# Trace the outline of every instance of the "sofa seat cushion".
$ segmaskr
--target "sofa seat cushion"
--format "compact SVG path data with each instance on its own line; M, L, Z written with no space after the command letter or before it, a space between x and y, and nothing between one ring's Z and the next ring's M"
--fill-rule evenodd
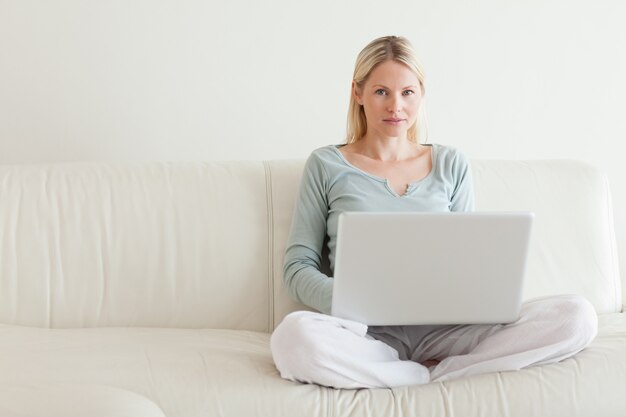
M151 401L169 417L269 415L276 416L409 416L418 415L441 416L459 415L554 416L626 415L626 399L623 395L626 384L626 315L622 313L600 315L600 334L591 346L576 356L561 363L536 367L514 372L495 373L438 383L394 389L362 390L336 390L282 380L272 362L268 334L248 331L196 329L126 328L49 329L9 326L0 326L0 387L34 384L93 384L107 386L134 393Z
M273 364L269 348L269 334L249 331L205 329L143 328L108 328L52 329L12 326L0 326L0 385L51 384L96 384L119 388L138 394L154 402L168 417L245 416L256 415L256 410L268 410L267 415L289 415L289 410L302 410L303 415L327 415L326 410L321 408L325 394L315 386L300 386L281 379Z

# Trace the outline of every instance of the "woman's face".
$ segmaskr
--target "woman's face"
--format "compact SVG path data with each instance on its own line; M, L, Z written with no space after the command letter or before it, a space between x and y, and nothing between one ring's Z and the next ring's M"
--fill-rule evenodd
M367 135L379 138L406 138L408 129L416 122L419 107L422 97L420 85L417 75L410 70L407 66L397 61L388 60L374 67L361 90L353 82L353 90L357 102L363 106L367 122Z

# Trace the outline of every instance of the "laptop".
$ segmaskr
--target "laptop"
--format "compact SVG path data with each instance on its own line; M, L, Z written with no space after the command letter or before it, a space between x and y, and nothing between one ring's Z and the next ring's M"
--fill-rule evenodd
M366 212L346 212L339 215L331 315L371 325L463 324L508 323L517 320L520 312L530 235L534 216L532 212L377 213Z

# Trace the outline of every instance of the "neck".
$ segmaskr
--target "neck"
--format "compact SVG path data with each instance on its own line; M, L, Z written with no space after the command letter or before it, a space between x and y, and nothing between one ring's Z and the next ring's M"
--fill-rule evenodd
M405 138L396 137L378 138L366 135L357 142L359 152L370 158L383 162L394 162L414 157L416 153L420 149L421 145L415 143Z

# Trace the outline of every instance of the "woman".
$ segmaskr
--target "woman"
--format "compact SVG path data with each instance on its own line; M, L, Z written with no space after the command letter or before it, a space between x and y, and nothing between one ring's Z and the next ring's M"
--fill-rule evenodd
M361 51L356 62L349 110L347 144L340 146L330 145L314 151L306 162L285 256L284 281L293 298L321 312L295 312L287 316L272 334L271 347L274 360L283 378L338 388L394 387L495 371L514 370L529 366L560 361L580 351L592 341L597 332L597 319L594 308L583 298L578 296L556 296L529 301L524 304L519 321L504 325L372 326L329 316L332 296L333 280L321 271L322 249L327 240L331 270L334 262L338 215L345 211L473 211L475 205L469 160L455 148L441 145L424 145L419 143L419 115L425 90L423 73L407 40L400 37L390 36L374 40Z

